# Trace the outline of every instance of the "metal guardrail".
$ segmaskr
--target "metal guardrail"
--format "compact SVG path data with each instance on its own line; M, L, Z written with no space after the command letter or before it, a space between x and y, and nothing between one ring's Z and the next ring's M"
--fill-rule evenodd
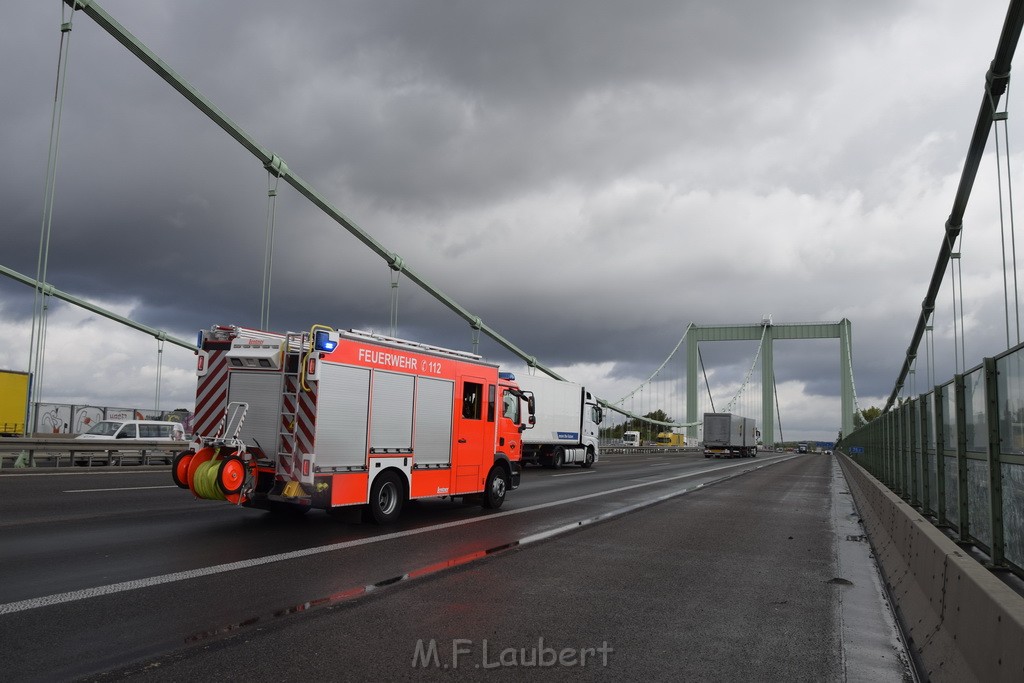
M95 464L112 465L133 465L169 464L176 454L188 447L189 441L137 440L111 439L81 440L64 437L2 437L0 441L0 468L77 465L88 466Z
M133 439L129 442L119 439L78 440L66 437L0 437L0 468L76 465L108 464L112 465L169 464L177 453L188 448L190 441L169 442L165 441ZM602 446L601 453L616 454L641 454L699 452L699 447L642 446L638 447Z
M656 453L669 453L696 452L700 450L696 447L666 446L632 446L628 447L622 446L609 446L601 445L601 453L627 454L632 453L641 453L645 454Z

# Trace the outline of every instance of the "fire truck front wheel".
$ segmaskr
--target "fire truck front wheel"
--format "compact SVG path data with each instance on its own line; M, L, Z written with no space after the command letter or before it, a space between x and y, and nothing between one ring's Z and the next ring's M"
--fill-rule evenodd
M375 478L371 489L368 507L369 516L376 524L385 524L396 520L400 514L404 500L404 493L402 485L396 473L388 471L382 473Z
M486 479L483 500L483 507L489 509L496 509L500 508L504 501L509 486L508 475L504 467L500 465L496 464L491 469Z

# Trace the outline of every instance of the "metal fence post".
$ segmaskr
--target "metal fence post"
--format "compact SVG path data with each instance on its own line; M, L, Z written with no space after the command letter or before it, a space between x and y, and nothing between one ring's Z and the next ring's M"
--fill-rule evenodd
M918 450L920 429L918 417L919 413L919 399L908 400L907 441L907 449L909 464L909 475L910 503L913 507L921 509L921 503L918 492L919 466Z
M998 374L995 358L985 358L984 361L988 463L989 471L990 516L992 540L991 547L991 560L993 567L1005 566L1003 516L1002 478L999 417Z
M942 386L936 386L934 392L935 447L936 451L936 471L937 517L939 527L949 527L949 522L947 516L945 470L945 410L946 392Z
M955 394L957 459L958 477L959 533L959 542L968 545L972 544L969 533L970 521L967 478L968 476L966 450L966 412L965 379L963 374L957 374L954 378Z
M921 460L921 483L923 511L927 514L936 514L931 505L930 465L929 450L930 441L929 436L931 405L928 393L921 396L919 412L920 416L919 422L920 428Z

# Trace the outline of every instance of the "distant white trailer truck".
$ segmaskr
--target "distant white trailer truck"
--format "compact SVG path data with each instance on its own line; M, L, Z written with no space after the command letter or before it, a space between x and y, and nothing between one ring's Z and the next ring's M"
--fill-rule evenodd
M754 419L742 417L728 413L705 413L703 418L704 451L705 457L756 457L757 449L757 440L760 434L756 427Z
M524 431L522 437L523 445L522 460L554 468L567 464L578 464L586 469L599 459L599 425L602 420L603 412L593 395L581 385L536 375L518 375L517 382L521 390L534 396L536 409L536 423L532 429Z

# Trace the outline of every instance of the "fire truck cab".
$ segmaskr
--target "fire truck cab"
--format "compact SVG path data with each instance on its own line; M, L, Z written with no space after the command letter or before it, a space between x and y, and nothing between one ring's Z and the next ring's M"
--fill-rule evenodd
M534 423L534 402L517 387L513 377L475 355L354 330L342 331L316 324L309 332L276 334L233 326L215 326L199 334L197 358L198 386L192 446L177 456L171 473L176 484L199 497L277 511L330 510L346 506L365 506L365 516L380 524L397 518L406 500L434 497L477 497L485 508L500 508L508 491L519 487L522 432Z

